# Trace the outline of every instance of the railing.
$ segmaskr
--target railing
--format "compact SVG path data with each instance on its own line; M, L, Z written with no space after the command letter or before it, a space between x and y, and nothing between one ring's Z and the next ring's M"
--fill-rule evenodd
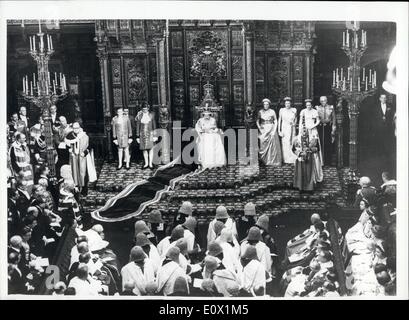
M70 253L72 248L75 244L76 232L74 227L66 227L62 234L55 252L54 258L52 259L51 264L57 267L59 271L60 279L64 279L68 273L69 269L71 256ZM45 274L43 282L38 291L38 294L45 295L50 294L50 289L46 285L46 280L49 275Z
M339 292L341 296L346 296L347 294L346 282L345 269L345 263L344 265L345 260L341 250L340 244L340 240L337 225L332 217L330 217L327 222L327 228L330 234L330 239L332 247L332 251L334 256L334 265L336 273L338 278L339 286ZM343 243L344 239L342 242Z

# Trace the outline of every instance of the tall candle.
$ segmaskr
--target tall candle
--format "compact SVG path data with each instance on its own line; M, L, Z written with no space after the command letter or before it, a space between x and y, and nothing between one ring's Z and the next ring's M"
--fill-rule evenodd
M361 34L361 46L364 46L364 32L362 29Z
M50 35L51 49L52 51L53 49L53 47L52 36Z
M33 37L33 46L34 52L36 49L36 39L34 35Z
M346 33L347 31L346 44L349 48L349 32L347 29Z
M365 77L365 68L363 68L362 75L363 80Z
M55 95L56 93L56 87L55 80L53 80L53 89Z
M36 80L35 73L33 73L33 77L34 87L36 87Z
M50 72L48 72L48 84L51 85L50 76Z
M342 81L343 78L343 68L341 68L341 74L340 77Z
M343 46L345 46L345 32L343 32Z
M348 67L347 72L347 79L349 82L350 78L350 67Z
M374 79L375 87L377 82L376 79L376 71L374 71Z
M360 77L358 77L358 93L360 90Z
M25 82L24 77L22 81L23 81L23 92L25 93L26 92L25 87Z
M33 38L29 37L30 43L30 51L33 51L33 48L32 39Z
M32 97L33 95L33 85L32 81L30 81L31 95Z
M28 79L28 77L27 76L25 77L26 81L26 94L30 93L29 92Z
M353 86L352 79L350 82L350 90L352 93Z
M356 32L355 34L355 47L357 50L358 46L358 36Z
M39 33L41 33L41 20L39 20Z
M58 84L58 83L57 80L58 82L57 74L55 71L55 81L57 86Z
M335 87L335 76L336 78L335 70L333 70L333 87Z

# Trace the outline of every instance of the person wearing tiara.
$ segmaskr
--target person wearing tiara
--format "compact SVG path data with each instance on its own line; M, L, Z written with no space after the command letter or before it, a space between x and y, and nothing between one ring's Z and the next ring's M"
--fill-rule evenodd
M319 136L318 132L317 127L320 123L319 115L317 110L312 107L312 99L305 99L305 103L306 109L301 110L300 114L299 127L299 132L303 132L305 129L308 134L310 141L315 137ZM316 169L318 181L322 181L323 173L322 168L323 164L321 144L319 138L317 142L318 151L314 155L316 158L316 165L317 165Z
M196 122L195 129L198 134L197 142L198 152L198 160L203 169L207 168L220 167L226 165L226 161L227 162L222 138L221 134L221 130L217 128L216 120L208 108L207 104L201 118Z
M302 191L313 191L316 184L323 181L322 162L320 152L320 147L318 133L314 126L315 122L317 126L317 118L313 119L313 116L309 119L310 113L317 110L311 108L311 100L306 98L306 109L303 109L300 114L300 119L299 134L293 141L293 152L297 157L295 164L294 181L294 187Z
M256 123L260 133L259 135L260 145L259 151L260 159L265 165L281 166L282 162L281 150L279 138L277 132L278 123L275 111L269 107L272 105L270 100L266 98L262 101L263 103L263 108L258 113L258 117Z
M281 138L283 158L283 162L289 164L294 164L296 157L292 151L292 142L296 134L296 127L297 109L291 106L291 97L285 97L284 99L285 107L280 109L279 113L278 128L278 133Z

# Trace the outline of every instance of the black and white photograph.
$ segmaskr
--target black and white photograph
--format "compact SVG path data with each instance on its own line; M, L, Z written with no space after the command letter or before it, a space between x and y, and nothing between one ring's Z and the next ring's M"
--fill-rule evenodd
M407 87L408 3L339 3L333 9L329 3L215 2L196 4L189 2L66 2L60 3L33 1L21 12L17 4L1 4L1 84L3 136L2 147L1 283L0 294L7 299L210 299L224 298L259 299L408 299L407 254L407 180L408 110ZM87 11L91 5L98 7L95 12Z

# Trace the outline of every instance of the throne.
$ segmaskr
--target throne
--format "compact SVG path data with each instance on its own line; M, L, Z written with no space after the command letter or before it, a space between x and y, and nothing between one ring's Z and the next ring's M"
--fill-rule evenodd
M196 123L203 115L203 111L207 111L211 113L211 116L215 118L218 128L224 128L225 124L224 114L223 107L218 104L215 100L214 95L214 86L209 83L204 85L204 96L199 106L194 106L193 119L193 127Z

